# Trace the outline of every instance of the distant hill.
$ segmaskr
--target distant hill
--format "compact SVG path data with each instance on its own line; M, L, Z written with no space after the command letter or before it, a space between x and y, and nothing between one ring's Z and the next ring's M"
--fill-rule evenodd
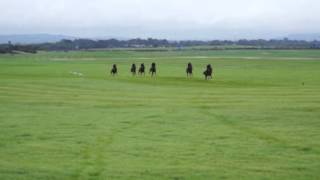
M320 38L320 34L292 34L287 37L287 38L291 40L300 40L311 41L318 40L319 42Z
M16 43L23 44L31 44L38 43L53 42L57 42L63 39L68 39L73 40L76 38L74 37L61 35L43 34L21 34L17 35L0 35L0 44L3 44L9 42L7 41L11 41L14 44L18 44Z

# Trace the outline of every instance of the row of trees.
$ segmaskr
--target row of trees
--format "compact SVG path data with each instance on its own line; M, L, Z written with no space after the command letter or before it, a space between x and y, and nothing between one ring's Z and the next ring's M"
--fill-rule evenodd
M0 54L7 53L13 54L14 53L18 51L18 52L35 53L36 53L39 48L37 45L24 45L18 44L12 45L11 42L8 42L8 44L0 44Z
M113 39L103 40L79 39L73 40L69 40L65 39L55 43L47 43L27 45L18 45L20 44L12 45L11 43L5 44L0 45L0 53L11 53L15 51L21 51L25 52L34 53L38 50L51 51L58 51L81 50L93 49L116 48L156 48L160 47L171 48L183 49L185 47L200 47L200 49L219 49L224 48L257 49L320 49L320 41L302 41L285 39L279 40L265 40L261 39L255 40L248 40L244 39L236 41L223 40L203 41L189 40L191 41L169 41L165 39L155 39L151 38L145 39L136 38L138 39L122 40Z

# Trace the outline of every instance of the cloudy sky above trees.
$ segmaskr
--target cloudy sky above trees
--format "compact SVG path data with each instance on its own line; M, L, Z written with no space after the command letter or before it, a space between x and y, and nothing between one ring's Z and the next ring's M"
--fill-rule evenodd
M0 0L0 34L24 34L39 33L62 34L81 37L115 37L120 38L149 37L175 39L226 39L249 38L263 38L280 37L289 34L312 33L320 32L320 0L314 0L199 0L53 0Z

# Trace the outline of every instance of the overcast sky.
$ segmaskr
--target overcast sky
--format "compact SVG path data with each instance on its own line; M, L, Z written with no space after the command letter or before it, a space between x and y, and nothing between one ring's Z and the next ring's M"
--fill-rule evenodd
M280 37L287 34L308 33L316 33L320 32L320 0L0 0L0 34L19 34L42 33L61 34L82 37L121 37L126 38L143 37L141 38L149 37L175 39L227 39L250 38L261 38Z

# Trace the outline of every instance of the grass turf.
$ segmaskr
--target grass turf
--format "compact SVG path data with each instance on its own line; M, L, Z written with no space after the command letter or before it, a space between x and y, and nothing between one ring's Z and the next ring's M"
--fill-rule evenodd
M35 55L0 55L0 179L320 179L320 51L244 51L235 51L193 51L145 52L123 51L50 53L43 52ZM158 74L157 78L145 77L131 77L129 70L132 62L139 63L144 62L148 68L152 61L158 64ZM215 75L212 81L203 80L202 71L207 63L213 64ZM185 67L190 60L194 66L194 77L190 79L185 78ZM119 73L118 77L110 77L109 71L113 62L118 65ZM72 71L84 73L83 78L72 74Z

